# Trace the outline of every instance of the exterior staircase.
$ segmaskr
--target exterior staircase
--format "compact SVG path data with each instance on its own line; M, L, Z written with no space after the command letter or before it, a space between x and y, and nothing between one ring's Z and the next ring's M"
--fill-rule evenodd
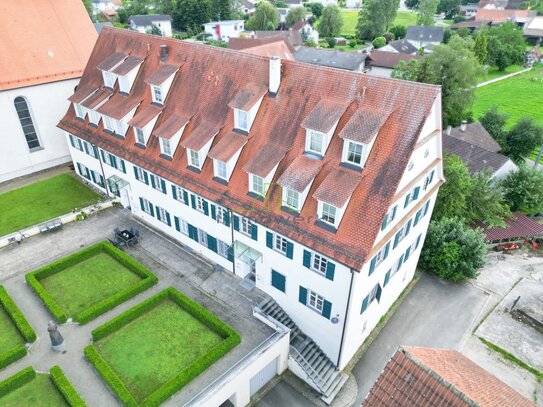
M261 312L286 326L291 330L290 341L290 357L303 371L307 377L303 379L321 394L321 399L328 404L330 404L348 378L348 375L338 370L335 365L312 339L301 331L284 310L272 299L268 298L258 305Z

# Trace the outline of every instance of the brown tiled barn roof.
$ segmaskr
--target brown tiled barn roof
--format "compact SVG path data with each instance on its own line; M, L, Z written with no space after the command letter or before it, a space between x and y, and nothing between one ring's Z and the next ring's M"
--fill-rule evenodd
M353 72L282 60L282 77L276 96L265 94L228 185L222 185L213 181L213 161L207 158L199 175L187 169L186 149L177 148L172 161L161 160L159 141L152 137L145 150L135 147L133 128L129 128L124 141L104 133L102 123L97 129L76 119L72 106L58 126L70 133L90 141L191 191L252 219L299 243L318 251L350 267L360 269L370 252L380 228L383 218L391 203L424 123L440 93L440 87L375 77ZM181 145L186 145L202 123L219 123L219 132L213 142L211 149L233 130L233 110L227 104L250 82L267 86L269 79L269 58L232 50L185 42L106 27L102 30L81 81L82 86L102 86L102 74L95 66L115 52L146 58L128 96L115 95L102 108L108 111L117 98L123 98L124 106L135 106L141 102L135 114L151 103L151 90L145 80L160 68L160 45L170 46L167 63L181 67L174 78L162 113L158 119L153 134L170 136L181 127L179 123L162 132L163 125L174 116L181 115L180 123L191 117L181 137ZM349 121L358 106L358 102L373 109L392 112L381 126L363 172L362 180L354 191L341 223L335 234L315 225L317 202L312 196L331 170L341 162L343 140L337 135ZM300 215L306 222L293 222L281 209L281 188L270 188L263 202L248 196L248 171L265 176L278 164L272 183L277 181L290 165L304 152L306 131L301 125L323 98L346 108L335 131ZM366 96L360 100L364 88Z

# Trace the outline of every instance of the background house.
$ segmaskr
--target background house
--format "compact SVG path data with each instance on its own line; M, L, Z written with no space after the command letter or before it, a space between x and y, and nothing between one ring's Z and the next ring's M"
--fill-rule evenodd
M239 38L241 33L244 31L244 20L224 20L226 21L215 22L211 22L203 24L205 33L207 37L212 39L217 40L228 42L230 38Z
M346 0L345 5L346 8L360 8L362 5L362 0Z
M425 52L431 52L431 48L436 45L442 43L444 35L444 27L426 26L408 26L405 38L415 47L418 49L423 48Z
M368 54L345 52L341 51L310 47L300 47L294 54L294 59L297 61L317 65L330 67L357 72L363 72L365 69L365 62Z
M69 105L68 99L78 84L97 37L95 29L82 3L78 1L64 0L43 0L36 2L23 2L15 0L2 0L2 6L7 10L17 10L16 13L0 13L0 49L5 50L0 55L0 125L3 145L0 149L0 182L71 161L64 133L55 126Z
M317 44L318 44L319 40L319 34L317 30L311 25L309 21L299 21L293 25L291 29L293 31L299 31L302 38L303 42L310 40Z
M153 15L137 15L129 17L129 26L132 30L137 31L143 33L148 33L152 30L153 26L157 27L162 31L162 36L167 37L172 37L172 29L171 24L172 18L168 15L162 15L157 14Z
M293 47L281 36L273 36L261 39L251 38L231 38L228 43L228 48L257 55L269 57L278 57L282 59L289 60L294 59L293 54L295 51Z
M389 43L383 47L379 48L379 51L382 51L396 53L400 53L410 55L414 55L418 53L418 48L413 45L406 39L401 39L399 40L393 41Z
M394 52L389 52L378 50L373 50L369 56L365 67L368 68L367 73L372 75L386 77L390 77L395 66L402 61L408 62L414 59L421 60L424 58L419 55L412 55Z

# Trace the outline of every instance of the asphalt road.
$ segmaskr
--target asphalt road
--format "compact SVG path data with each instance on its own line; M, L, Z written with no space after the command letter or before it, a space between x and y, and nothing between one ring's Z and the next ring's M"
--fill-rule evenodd
M459 348L466 333L468 333L474 321L478 316L486 300L486 294L469 284L455 284L424 274L416 285L354 368L352 372L358 384L358 393L354 405L359 407L390 358L400 345L404 345L443 348ZM292 407L310 407L311 403L286 383L280 381L257 405L261 407L288 405Z

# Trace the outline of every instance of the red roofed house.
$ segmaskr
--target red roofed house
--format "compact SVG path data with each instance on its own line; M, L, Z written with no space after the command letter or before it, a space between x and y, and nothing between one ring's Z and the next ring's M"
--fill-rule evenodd
M0 151L0 182L65 163L70 161L70 155L64 134L56 126L68 106L67 98L73 93L93 48L97 35L93 25L82 3L69 0L45 0L37 2L22 2L14 0L3 0L2 5L6 12L0 13L0 124L2 135L2 147Z
M290 328L290 368L330 401L348 377L341 371L412 278L439 187L442 182L441 123L440 87L375 77L353 72L103 27L71 105L59 125L72 141L71 155L82 178L98 181L103 165L107 185L135 215L177 241L267 293L269 297L254 312L275 327L278 321ZM99 153L88 146L97 144Z

